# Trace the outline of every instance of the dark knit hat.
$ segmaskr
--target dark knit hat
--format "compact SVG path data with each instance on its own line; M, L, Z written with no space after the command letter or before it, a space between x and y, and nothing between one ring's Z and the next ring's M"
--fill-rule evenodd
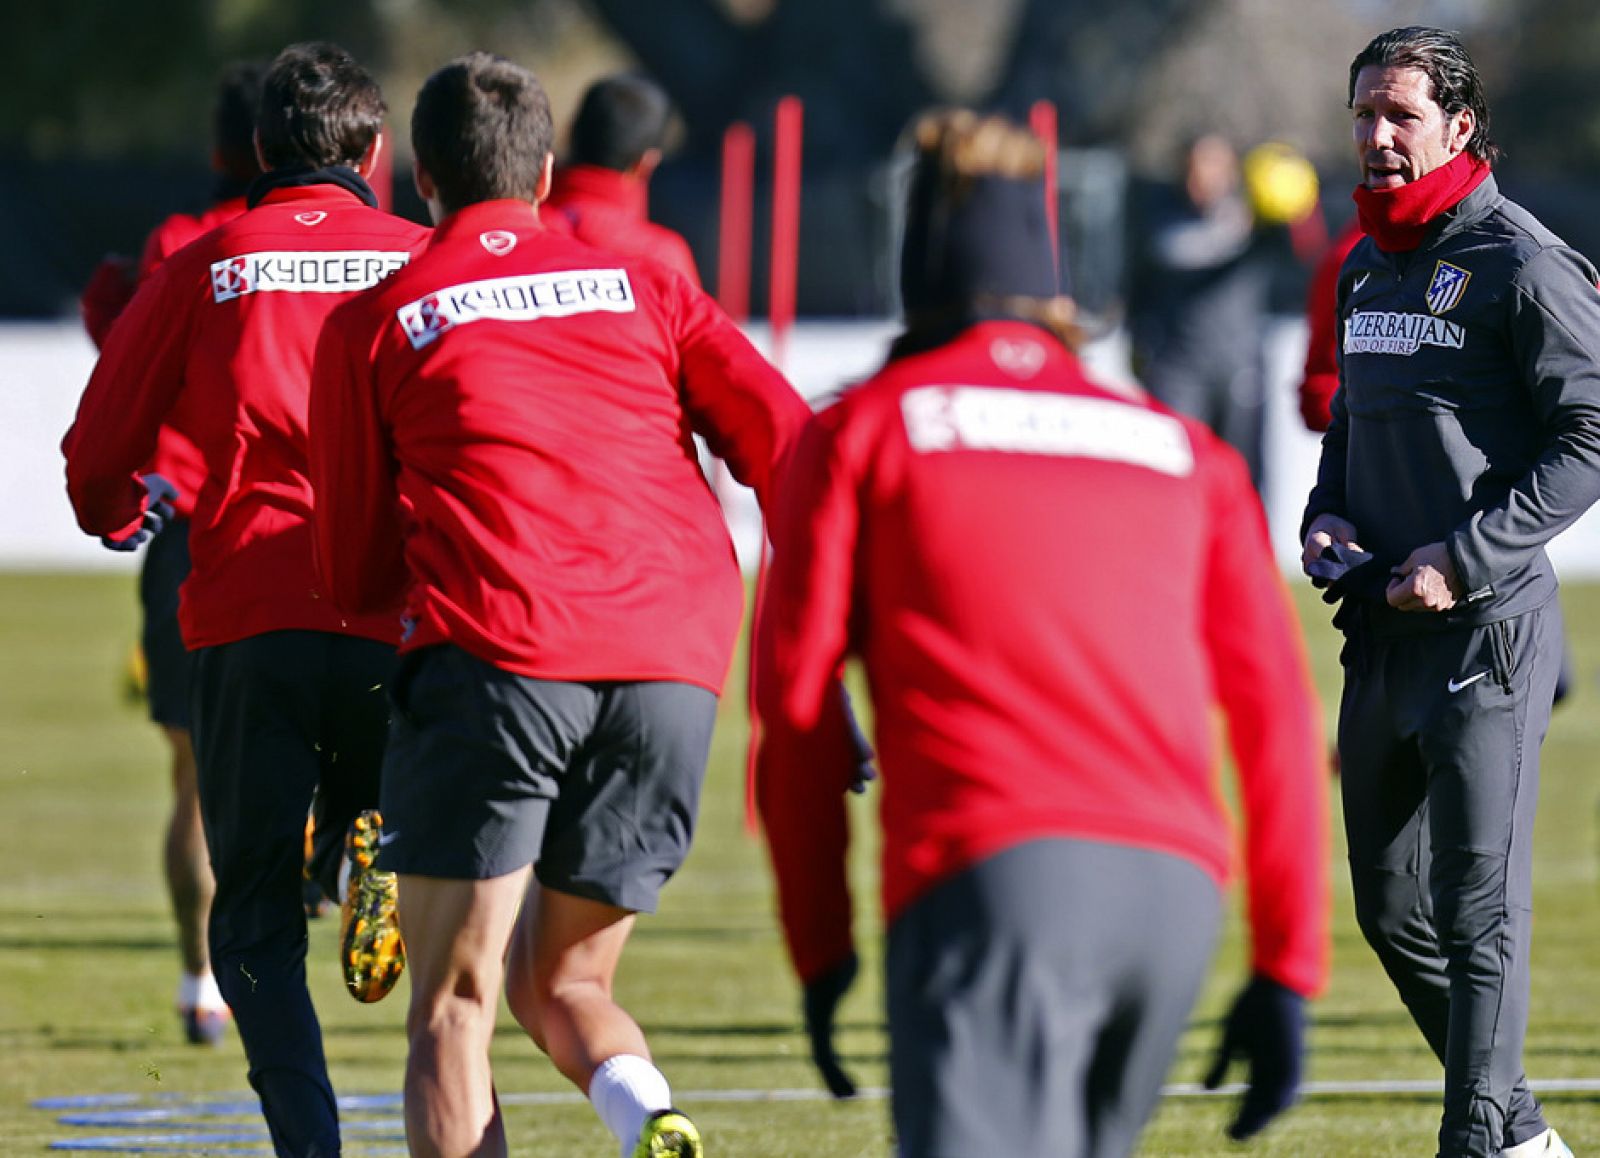
M990 175L965 178L950 188L935 158L922 157L915 166L909 193L900 268L901 297L906 314L971 308L981 300L1011 297L1050 299L1062 293L1047 220L1043 182Z

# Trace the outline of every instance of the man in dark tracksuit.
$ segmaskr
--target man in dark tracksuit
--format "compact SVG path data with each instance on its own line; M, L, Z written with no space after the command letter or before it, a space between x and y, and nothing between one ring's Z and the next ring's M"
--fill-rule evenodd
M1339 735L1346 824L1358 919L1419 1027L1446 1067L1440 1156L1569 1155L1527 1088L1521 1057L1528 1016L1532 841L1540 752L1562 654L1557 583L1544 545L1600 497L1600 303L1595 268L1496 189L1483 95L1472 63L1453 35L1409 27L1377 37L1352 63L1350 93L1364 184L1355 193L1365 233L1340 276L1341 379L1303 527L1305 569L1344 598L1336 621L1348 635Z

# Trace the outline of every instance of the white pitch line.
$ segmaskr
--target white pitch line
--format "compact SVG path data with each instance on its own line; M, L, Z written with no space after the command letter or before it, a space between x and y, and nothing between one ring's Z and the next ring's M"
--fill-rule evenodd
M1341 1096L1374 1096L1411 1094L1442 1095L1442 1083L1437 1080L1390 1080L1386 1081L1324 1081L1303 1083L1300 1092L1302 1097ZM765 1089L686 1090L677 1095L684 1104L829 1101L833 1098L823 1089ZM1244 1093L1248 1087L1241 1083L1228 1084L1211 1091L1193 1082L1163 1086L1163 1097L1180 1098L1230 1097ZM1600 1079L1553 1079L1531 1082L1530 1087L1537 1093L1600 1093ZM511 1105L541 1105L573 1103L585 1100L577 1091L521 1094L500 1094L500 1102ZM885 1088L868 1087L859 1090L856 1097L862 1100L886 1099L889 1091Z

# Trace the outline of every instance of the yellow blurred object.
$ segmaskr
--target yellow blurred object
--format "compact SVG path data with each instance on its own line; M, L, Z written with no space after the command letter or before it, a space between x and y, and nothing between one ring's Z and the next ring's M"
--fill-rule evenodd
M1318 203L1319 183L1315 169L1302 153L1284 142L1268 141L1255 147L1246 154L1242 163L1243 182L1250 205L1257 220L1263 224L1284 225L1299 222L1312 213Z
M121 688L124 701L131 705L141 705L146 702L148 691L148 667L142 647L136 642L131 647L125 660L121 683Z

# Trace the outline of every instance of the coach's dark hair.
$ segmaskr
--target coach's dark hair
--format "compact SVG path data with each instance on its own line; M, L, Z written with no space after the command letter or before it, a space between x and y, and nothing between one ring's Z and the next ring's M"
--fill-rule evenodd
M357 164L381 130L387 109L378 83L343 49L328 42L292 44L277 56L266 73L256 125L264 161L270 169L302 164L317 167Z
M446 213L480 202L498 199L534 200L546 157L553 149L554 129L549 101L538 79L528 70L498 55L478 51L448 63L430 76L419 91L411 123L414 156L433 181Z
M254 144L257 117L267 65L260 61L238 61L226 67L219 78L212 118L212 142L222 176L236 181L247 182L259 174L260 169Z
M1366 66L1419 69L1428 77L1433 101L1449 116L1468 109L1474 114L1475 129L1465 150L1479 160L1491 166L1502 154L1490 138L1490 112L1477 69L1459 37L1453 32L1425 26L1409 26L1391 30L1376 37L1357 55L1350 67L1347 106L1353 106L1358 73Z
M669 97L655 82L640 74L619 74L598 80L586 91L570 131L568 161L573 164L586 164L623 172L637 164L649 150L663 148L672 111Z

